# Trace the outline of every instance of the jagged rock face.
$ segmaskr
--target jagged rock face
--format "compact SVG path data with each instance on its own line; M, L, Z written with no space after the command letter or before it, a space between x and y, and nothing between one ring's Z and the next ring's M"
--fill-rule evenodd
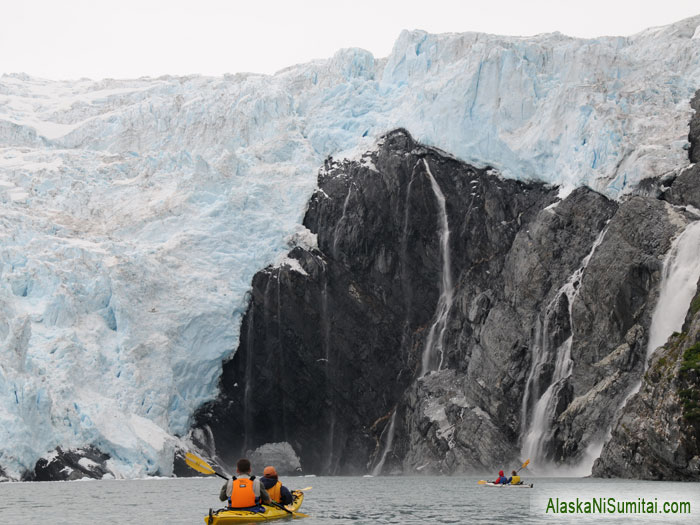
M617 410L642 373L647 341L647 330L656 300L663 262L663 256L670 247L672 237L686 225L687 219L669 205L657 200L633 197L622 204L610 222L603 241L592 257L583 277L579 293L572 309L572 322L575 327L570 355L574 363L569 386L570 403L557 419L552 436L551 458L558 462L565 461L573 463L586 453L587 446L601 444L616 415Z
M691 163L696 163L700 162L700 90L698 90L691 101L691 106L695 111L689 125L690 127L688 139L690 143L689 158Z
M23 480L30 481L68 481L86 478L101 479L106 475L113 475L105 463L110 459L109 455L103 453L94 447L86 447L78 449L63 450L59 446L50 458L42 458L36 464L33 472L28 473Z
M318 238L317 248L294 247L286 264L259 272L254 278L250 306L243 321L240 347L224 368L219 398L198 412L196 426L212 432L219 457L230 463L263 444L286 441L296 450L305 472L327 474L381 472L454 473L503 465L531 452L542 463L575 465L586 459L590 448L603 441L621 403L642 373L648 322L656 297L663 257L673 236L688 223L688 214L655 197L632 197L619 204L589 189L581 187L559 202L556 188L502 179L415 143L406 131L388 133L377 149L358 161L326 162L303 222ZM452 285L445 323L436 331L446 281ZM443 344L426 374L424 353L437 336ZM450 240L443 244L445 220ZM435 184L445 198L443 209Z
M256 471L261 472L265 466L270 465L274 466L279 476L299 475L302 471L299 459L292 446L284 441L279 443L268 443L256 449L248 456Z
M518 460L526 434L533 431L537 401L553 382L557 360L566 349L566 341L570 337L571 375L558 382L550 401L549 418L537 439L541 448L530 451L543 463L575 465L586 459L587 447L601 441L613 421L618 407L641 373L646 341L646 326L653 307L664 254L670 246L670 239L687 220L666 203L650 199L632 198L619 206L595 193L581 188L555 207L542 210L517 236L506 258L502 271L491 278L488 289L471 288L466 278L460 279L460 296L474 300L470 311L455 312L463 330L450 332L447 347L468 349L453 365L462 373L460 395L441 395L439 389L455 380L422 379L408 400L408 426L396 434L410 436L394 447L405 471L421 470L439 472L491 467ZM578 280L570 281L605 228L605 234ZM420 411L420 391L428 407L441 398L446 406ZM567 295L561 291L569 281L576 290L570 310ZM542 348L556 349L547 357ZM437 414L429 426L430 414Z
M661 194L661 198L675 205L682 206L686 206L690 205L696 208L700 209L700 164L695 164L681 171L672 183L672 186Z
M593 469L593 475L601 477L618 477L666 480L696 480L700 478L700 292L692 302L682 332L674 335L665 346L654 354L642 382L639 392L630 399L613 430L611 439L605 446Z
M554 207L541 206L529 220L522 222L512 243L505 246L488 268L478 269L468 267L461 269L453 321L447 335L447 347L451 349L449 367L459 371L460 396L440 396L431 386L442 382L429 376L422 379L409 400L408 435L445 435L434 443L419 438L405 446L406 459L402 465L405 471L451 472L469 469L489 468L516 458L524 427L521 411L532 358L532 345L539 311L555 298L556 292L589 251L598 234L617 207L615 203L587 189L579 189ZM444 411L427 409L417 411L415 397L430 407L434 399L442 397L446 403ZM543 366L541 382L550 382L551 362ZM553 330L552 339L560 338L569 316L561 316L561 330ZM425 465L424 457L443 456L443 460ZM430 413L438 415L431 422ZM402 449L400 439L396 451ZM441 449L453 451L440 454Z
M539 185L503 180L416 144L407 133L400 131L387 135L382 146L359 163L336 164L329 160L319 176L319 190L312 197L304 224L318 235L318 250L295 249L289 254L301 264L304 274L284 265L258 273L254 279L251 305L243 321L241 344L233 359L225 365L219 401L200 411L199 424L209 424L218 443L228 443L233 457L265 442L288 441L298 452L305 472L364 473L389 415L419 373L424 340L438 301L442 264L440 248L438 204L425 167L425 159L445 196L451 232L450 253L455 264L472 284L488 291L489 273L498 274L517 231L538 211L554 200L555 190ZM446 363L461 363L465 348L459 348L445 356Z
M689 153L689 158L691 162L696 164L690 166L685 169L671 182L670 187L665 187L663 192L660 197L676 205L683 206L691 205L700 210L700 163L700 120L700 90L698 90L691 102L691 106L695 111L689 125L689 129L688 140L690 144Z
M593 475L601 477L618 477L672 480L700 480L700 282L696 294L692 301L681 332L673 335L664 346L655 352L644 375L638 392L632 396L624 407L611 432L611 438L605 445L593 468ZM695 164L682 171L661 194L661 198L683 209L689 205L697 208L700 203L700 165ZM700 153L700 90L691 103L696 112L690 124L690 160L697 163Z

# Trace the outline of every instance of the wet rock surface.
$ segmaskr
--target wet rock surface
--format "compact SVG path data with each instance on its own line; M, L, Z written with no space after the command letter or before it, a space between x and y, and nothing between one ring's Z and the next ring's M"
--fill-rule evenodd
M681 333L673 335L665 346L654 354L642 382L639 392L632 397L626 405L612 431L612 436L603 449L593 468L593 475L600 477L618 477L660 480L700 480L700 293L693 301Z
M690 144L689 153L689 159L692 164L681 172L668 186L664 188L662 198L676 205L683 206L690 205L697 209L700 209L700 163L700 120L700 90L698 90L691 101L691 106L695 111L689 125L689 129L688 140Z
M700 162L700 90L698 90L691 101L691 106L695 111L689 125L690 128L688 138L690 144L689 155L690 162L695 163Z
M265 467L269 465L274 467L279 476L299 475L303 474L299 459L290 444L283 442L278 443L268 443L259 447L250 454L249 458L253 467L253 471L262 473Z
M405 130L387 134L381 146L358 162L328 162L319 175L319 189L311 199L304 223L318 238L318 249L293 248L289 256L298 262L303 272L285 264L256 274L250 307L243 321L241 343L232 360L225 365L220 399L200 411L199 422L210 426L219 443L229 443L234 456L267 442L288 441L299 455L305 473L366 473L380 447L379 438L393 412L419 373L424 342L438 302L442 264L438 233L438 205L426 170L424 159L444 193L450 228L450 254L454 263L453 276L486 293L492 287L490 273L499 274L515 235L539 210L556 200L556 189L502 179L457 161L436 150L417 145ZM462 363L468 349L462 345L443 357L447 367ZM486 294L471 308L479 323L488 315L489 301ZM470 310L471 300L456 294L455 304Z
M689 205L700 211L700 164L694 164L681 172L674 180L671 187L664 191L662 195L663 199L675 205L687 207Z
M25 481L71 481L85 478L96 479L101 479L107 474L112 475L106 464L110 457L94 447L88 447L65 450L58 447L50 457L40 459L36 464L34 470L25 476Z
M405 130L387 134L377 148L356 161L326 161L303 223L317 238L317 246L293 246L285 263L256 273L238 350L224 366L220 397L197 412L195 427L210 429L219 455L230 463L264 444L285 441L295 449L305 473L327 474L402 473L451 473L479 470L522 460L527 435L536 436L538 460L557 466L576 466L590 460L591 450L601 447L625 397L641 378L650 318L657 296L664 256L674 238L695 216L656 193L643 191L618 203L584 187L560 200L557 188L502 179L490 170L473 168L436 149L416 144ZM423 376L421 362L437 316L446 266L441 243L441 209L430 175L445 195L452 298L443 334L445 351L438 354L440 364ZM545 417L534 417L544 405ZM685 180L677 177L668 188Z

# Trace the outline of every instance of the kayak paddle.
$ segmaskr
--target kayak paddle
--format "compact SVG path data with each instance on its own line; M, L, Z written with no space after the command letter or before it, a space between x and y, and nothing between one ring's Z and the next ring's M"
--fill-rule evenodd
M302 518L309 517L309 515L299 512L295 511L291 511L288 509L283 505L275 501L271 500L270 501L270 505L281 509L285 511L291 515L295 518Z
M516 472L516 473L523 469L524 468L530 463L530 459L527 459L523 464ZM480 480L476 483L478 483L478 485L483 485L487 483L487 481L485 480Z
M230 479L216 471L207 463L201 458L189 452L185 454L185 463L191 468L197 471L208 475L215 474L220 477L227 480Z
M516 473L523 469L524 468L530 463L530 459L527 459L525 463L520 467Z

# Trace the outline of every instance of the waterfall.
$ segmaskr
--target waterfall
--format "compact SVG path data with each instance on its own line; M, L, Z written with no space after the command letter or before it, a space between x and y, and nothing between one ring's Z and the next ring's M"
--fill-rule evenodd
M385 447L382 454L380 460L372 471L372 476L378 476L380 475L388 454L393 450L393 444L395 429L395 423L397 410L394 409L388 428L381 434L380 439L386 435Z
M340 218L336 224L334 228L333 245L332 251L334 259L337 259L337 248L339 229L341 224L345 219L347 209L350 197L351 196L352 182L348 182L348 191L343 205L342 214Z
M441 190L430 169L427 160L423 158L423 162L439 207L440 245L442 260L442 272L440 284L440 294L435 315L435 320L430 329L423 354L422 360L421 377L433 370L437 370L441 368L444 356L444 338L447 326L448 316L453 300L453 289L450 260L449 241L450 233L447 214L445 197Z
M249 435L252 425L252 419L250 411L252 391L252 380L253 358L254 347L253 343L254 335L254 306L251 298L251 305L248 310L249 314L247 332L247 339L245 359L246 359L245 368L245 381L243 405L244 415L244 438L242 454L244 456L246 455L249 447Z
M697 290L697 284L700 277L700 221L696 221L689 224L684 230L674 241L664 260L658 300L653 312L650 326L644 368L638 381L623 400L617 412L621 416L627 403L641 389L642 379L654 352L661 346L665 344L673 333L681 329L691 302ZM605 442L609 440L612 435L612 429L620 418L616 418L608 428Z
M412 188L415 178L415 172L419 162L414 167L406 191L404 203L404 210L403 227L401 241L401 256L400 260L401 268L401 275L404 303L406 313L405 317L401 343L402 349L406 344L406 340L409 334L410 326L410 315L412 303L412 287L408 275L407 253L408 247L408 232L410 216L410 199ZM380 441L384 438L384 448L379 461L372 470L372 476L380 476L387 456L393 449L393 443L395 432L396 412L396 408L394 408L388 427L385 428L380 437Z
M412 187L415 177L415 169L419 164L417 163L412 172L411 177L407 186L404 207L404 213L403 228L401 242L400 269L401 273L401 280L405 312L405 318L402 333L401 348L405 348L407 339L410 333L410 317L412 306L413 296L412 283L410 280L408 271L409 265L407 262L408 238L408 232L410 213L410 199Z
M572 311L574 301L578 293L584 272L595 251L603 241L608 228L604 228L597 237L589 253L583 260L580 266L557 292L545 309L543 318L539 318L536 327L533 355L521 409L521 435L525 436L522 443L522 457L533 458L533 461L541 465L546 464L544 447L555 418L560 393L572 372L573 364L571 357L571 349L574 331ZM555 318L560 302L564 298L567 302L569 334L565 341L555 348L550 348L551 323ZM539 378L543 369L551 362L555 358L554 371L549 386L540 397L539 386ZM532 400L536 400L530 424L527 426L529 409Z
M285 350L283 344L283 340L282 325L283 321L282 310L282 294L281 290L282 286L281 273L282 269L280 265L277 269L276 303L277 311L277 337L279 348L279 365L283 370L285 367ZM282 432L284 441L288 442L286 419L284 412L284 408L282 408Z
M664 344L673 333L681 329L691 301L696 292L698 280L700 276L700 221L696 221L689 224L680 236L675 240L664 261L659 297L653 313L649 331L649 337L646 356L648 361L656 349Z
M326 473L332 474L334 440L336 423L336 415L334 407L333 380L333 371L331 359L330 344L330 322L328 312L328 295L327 291L328 283L327 269L325 267L323 272L324 278L323 287L321 291L321 328L323 332L322 343L323 348L326 379L326 394L329 405L329 409L330 413L328 421L327 447L328 455L326 465Z

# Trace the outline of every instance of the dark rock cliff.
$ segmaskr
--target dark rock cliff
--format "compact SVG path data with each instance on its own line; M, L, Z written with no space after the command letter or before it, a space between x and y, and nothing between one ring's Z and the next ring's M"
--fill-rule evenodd
M239 349L223 368L220 397L198 411L195 426L211 432L220 458L227 463L265 443L288 442L297 452L305 472L328 474L378 472L456 472L493 467L531 455L542 465L578 465L593 461L616 418L617 410L643 375L648 323L656 300L664 256L674 238L693 217L677 205L688 192L669 193L683 177L670 182L665 197L637 196L616 202L583 187L559 201L556 188L502 179L494 173L461 163L438 150L415 143L407 132L398 129L384 137L377 148L358 161L326 161L303 223L317 238L317 246L294 246L286 262L259 272L254 278L249 309L243 320Z
M698 90L691 101L691 106L695 111L689 124L689 129L688 140L690 145L689 152L689 159L692 164L681 171L679 175L670 181L665 181L667 185L662 185L659 197L678 206L686 206L690 205L700 210L700 164L697 163L700 161L700 90Z
M319 175L319 189L311 200L304 224L318 236L318 249L295 248L289 253L303 271L286 264L265 270L255 275L250 307L243 321L240 349L224 367L221 398L200 411L199 423L209 425L219 443L227 443L231 458L264 442L287 441L298 451L305 471L329 473L364 473L389 415L417 376L421 363L422 343L438 303L442 265L438 234L438 206L423 160L427 162L444 194L452 231L449 248L453 260L473 286L490 281L489 272L499 273L516 233L531 220L532 215L554 200L555 190L536 185L503 180L414 143L407 133L401 130L387 135L378 150L367 155L362 162L327 163ZM444 356L447 367L463 362L465 350L459 347Z
M700 292L692 302L681 333L674 334L665 346L657 351L652 358L638 393L629 400L612 432L612 436L593 467L593 475L601 477L618 477L665 480L698 480L700 476Z
M691 163L696 163L700 162L700 89L695 95L691 101L691 107L695 112L690 122L689 126L690 128L688 138L690 144L689 155L689 159Z
M593 475L601 477L618 477L666 480L700 480L700 283L698 283L681 331L673 334L663 347L654 352L639 386L639 391L631 397L617 416L617 420L611 430L611 437L603 449L593 468ZM685 169L664 189L659 197L684 210L689 209L697 214L700 207L700 165L694 164ZM700 160L700 90L691 103L695 113L690 125L689 141L691 145L689 153L691 163Z
M23 479L25 481L68 481L86 478L95 479L101 479L107 474L111 474L106 462L110 459L109 455L103 453L93 446L76 449L63 449L59 446L49 458L42 458L37 462L33 471L27 472Z

